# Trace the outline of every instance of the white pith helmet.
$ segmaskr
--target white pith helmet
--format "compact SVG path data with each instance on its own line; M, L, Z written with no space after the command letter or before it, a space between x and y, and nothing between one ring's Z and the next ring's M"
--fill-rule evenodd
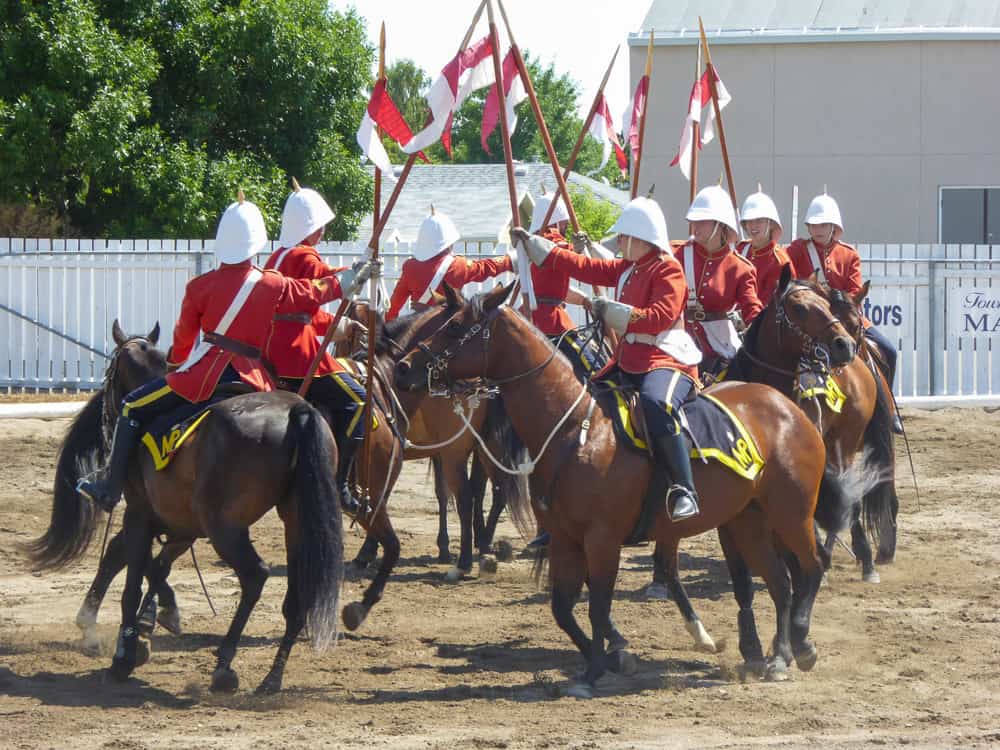
M227 207L219 222L214 247L215 256L220 263L229 264L242 263L263 250L267 243L267 235L263 217L258 207L250 201L246 201L240 190L238 200Z
M738 235L739 231L735 210L729 194L720 186L708 186L698 192L685 217L689 221L711 220L719 222L728 227Z
M535 233L559 222L569 220L569 213L561 195L557 199L556 204L551 217L545 228L541 225L551 204L554 194L548 193L543 193L537 200L533 208L529 232Z
M647 241L661 249L669 251L669 241L666 220L661 208L654 200L644 197L637 197L628 203L617 220L608 232L634 237Z
M293 178L293 192L287 197L282 216L282 223L279 242L282 247L289 248L296 246L316 231L323 227L335 218L335 214L322 196L313 189L300 187L297 181Z
M458 230L450 218L443 214L436 212L432 205L431 213L422 223L419 229L416 243L413 254L416 259L421 261L430 259L455 243L460 237Z
M834 225L842 232L844 228L839 207L835 199L824 192L824 194L815 197L808 206L804 223L808 225L812 225L829 223Z
M763 192L759 191L748 196L743 204L740 214L740 221L744 223L756 219L769 219L777 226L772 228L771 239L776 240L782 234L782 226L776 206L772 198Z

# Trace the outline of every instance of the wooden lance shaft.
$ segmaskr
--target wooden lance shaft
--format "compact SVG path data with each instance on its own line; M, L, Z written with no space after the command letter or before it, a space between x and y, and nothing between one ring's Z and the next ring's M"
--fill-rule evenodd
M370 249L377 248L382 234L401 191L419 154L415 153L409 156L378 222L373 229L373 235L369 244ZM319 365L328 348L338 324L354 303L344 300L341 304L325 335L320 347L299 390L299 395L304 397ZM488 0L482 0L475 14L472 22L459 48L459 53L466 48ZM433 119L430 115L428 123Z
M651 29L647 50L647 56L644 77L646 81L646 93L642 103L642 109L638 137L638 152L635 156L633 182L631 192L631 199L637 198L641 162L644 150L644 136L647 118L648 106L650 96L653 43L654 33Z
M720 145L731 199L734 209L738 213L737 198L727 144L724 127L718 100L718 93L716 83L718 77L712 61L706 35L702 21L699 16L699 24L701 43L704 52L710 90L716 122L718 128Z

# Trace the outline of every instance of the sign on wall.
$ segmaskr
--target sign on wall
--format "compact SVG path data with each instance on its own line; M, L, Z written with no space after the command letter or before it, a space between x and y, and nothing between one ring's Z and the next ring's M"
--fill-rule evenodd
M962 287L951 289L948 298L948 313L947 317L948 333L955 336L1000 335L1000 288L982 288Z

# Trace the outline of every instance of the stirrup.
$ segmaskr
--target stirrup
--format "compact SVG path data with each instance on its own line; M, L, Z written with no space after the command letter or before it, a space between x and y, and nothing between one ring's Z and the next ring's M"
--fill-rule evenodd
M891 425L891 429L894 434L901 435L904 433L902 422L900 415L897 412L893 414Z
M669 515L672 522L676 523L693 517L699 515L700 511L696 495L687 488L681 485L675 485L669 490L667 499Z
M81 495L95 505L106 512L111 513L120 498L116 497L112 498L107 495L106 488L107 481L98 479L81 478L77 483L75 487L77 493Z
M526 548L532 550L541 549L549 546L551 538L550 533L546 531L543 531L527 543Z

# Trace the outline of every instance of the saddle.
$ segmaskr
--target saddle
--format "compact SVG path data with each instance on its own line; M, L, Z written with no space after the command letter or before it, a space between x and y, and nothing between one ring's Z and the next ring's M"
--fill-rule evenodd
M209 413L209 408L220 401L236 396L254 392L254 388L241 381L219 384L209 399L202 402L187 404L158 417L152 421L141 438L141 443L149 452L157 472L167 467L178 450L194 433Z

